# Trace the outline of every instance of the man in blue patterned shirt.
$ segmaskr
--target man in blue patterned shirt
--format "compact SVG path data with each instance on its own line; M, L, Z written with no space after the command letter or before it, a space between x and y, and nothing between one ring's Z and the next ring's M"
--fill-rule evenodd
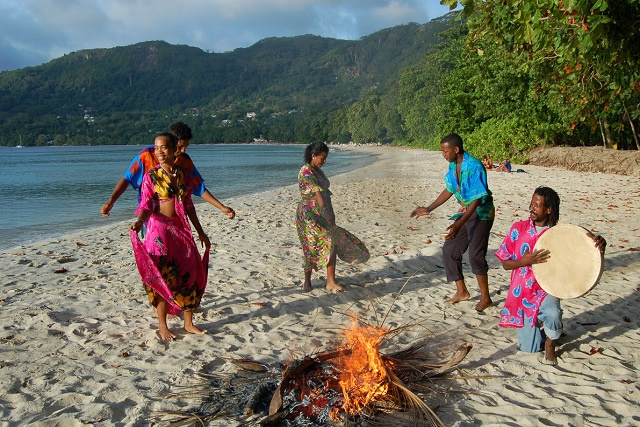
M455 220L447 229L443 251L443 255L447 280L456 282L456 294L446 303L453 304L469 299L470 295L464 281L462 270L462 259L465 252L469 249L469 260L480 289L481 297L475 308L480 312L493 305L488 288L488 265L486 258L489 236L495 216L492 194L488 187L486 171L482 163L464 151L462 138L454 133L444 137L441 141L442 156L449 162L449 169L444 178L446 187L433 203L427 207L418 207L409 215L416 218L429 214L453 195L461 205L461 209L449 219Z

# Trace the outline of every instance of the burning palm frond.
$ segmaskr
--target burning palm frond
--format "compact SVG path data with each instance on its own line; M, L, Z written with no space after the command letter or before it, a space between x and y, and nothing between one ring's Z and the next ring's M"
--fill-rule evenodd
M234 419L240 424L271 426L335 425L340 422L365 426L405 426L428 425L436 427L444 425L425 400L439 387L430 387L433 378L446 376L465 358L471 348L471 344L461 344L448 360L433 362L425 343L419 343L397 352L386 354L379 353L379 363L383 364L384 375L379 378L381 384L358 383L359 387L370 387L374 389L374 394L363 390L358 393L348 393L352 399L359 395L372 395L376 397L356 406L359 410L349 411L345 409L345 396L340 381L346 365L344 360L354 355L354 349L345 347L335 351L318 354L292 363L283 370L282 365L267 366L244 359L232 361L240 369L237 373L225 375L209 375L199 387L188 390L181 397L199 397L202 401L198 409L185 411L170 411L156 414L154 421L171 426L204 425L217 419ZM360 372L356 372L357 377L367 377ZM376 392L385 389L385 394ZM361 366L361 371L369 369ZM260 415L268 412L269 416Z
M340 351L321 354L313 358L307 358L285 373L271 402L270 417L263 420L262 426L324 424L359 419L366 425L379 425L381 419L387 420L394 416L416 425L442 426L442 422L426 403L424 394L432 378L445 375L457 366L466 356L471 348L470 344L462 344L447 361L433 362L424 343L415 344L408 348L388 355L382 354L379 349L389 335L389 330L359 324L354 318L352 328L345 330L345 341ZM297 424L300 419L306 421Z
M281 366L268 366L246 359L235 359L230 361L238 367L239 372L228 376L211 376L205 389L209 394L197 410L159 414L158 421L176 426L211 421L222 416L235 419L241 424L261 425L265 427L288 426L320 426L341 423L362 426L443 426L442 422L426 401L442 390L434 382L434 378L441 378L452 372L465 358L473 346L467 343L460 345L447 360L434 361L426 342L416 343L405 349L384 355L379 349L398 333L421 323L389 330L383 327L391 310L383 316L378 326L369 326L352 317L352 327L344 330L344 342L333 351L318 354L290 363L284 370ZM198 392L190 391L190 396L199 396ZM268 411L269 416L258 417Z

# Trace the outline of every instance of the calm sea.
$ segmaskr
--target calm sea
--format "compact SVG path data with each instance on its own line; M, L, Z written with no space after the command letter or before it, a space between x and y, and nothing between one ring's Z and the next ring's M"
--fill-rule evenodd
M143 147L139 146L89 146L85 147L46 147L0 148L3 159L0 167L0 250L112 223L133 217L137 201L137 192L129 187L115 205L109 218L102 217L99 212L102 205L109 197L115 185L128 167L131 160ZM297 183L297 172L303 163L304 145L191 145L188 151L205 181L207 188L220 200L224 202L231 197L253 193ZM329 177L358 168L373 161L372 155L331 149L328 163L322 168Z

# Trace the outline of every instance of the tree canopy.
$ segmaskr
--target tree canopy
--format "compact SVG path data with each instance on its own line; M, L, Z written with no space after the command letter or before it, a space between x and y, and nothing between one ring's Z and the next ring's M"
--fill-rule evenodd
M640 150L634 122L640 118L640 18L640 0L514 0L510 1L486 0L465 0L461 2L469 30L468 50L480 49L484 46L493 45L511 68L521 70L533 82L536 97L544 98L546 106L556 114L570 135L584 127L601 134L604 146L624 145L630 146L632 139ZM459 2L455 0L442 0L441 3L456 8ZM589 138L588 132L583 132L578 138ZM612 139L611 130L617 137Z

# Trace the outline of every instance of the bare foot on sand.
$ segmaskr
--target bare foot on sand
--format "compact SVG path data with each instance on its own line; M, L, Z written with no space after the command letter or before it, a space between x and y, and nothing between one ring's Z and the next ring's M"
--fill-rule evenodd
M475 310L479 312L483 312L486 308L493 306L492 300L490 299L486 299L488 300L480 300L477 304L475 308Z
M470 294L468 292L464 291L465 292L457 292L454 296L454 297L449 300L446 301L447 304L455 304L461 301L466 300L470 298Z
M303 284L303 289L302 287L303 292L308 292L312 291L312 287L310 282L306 282L304 283Z
M168 328L164 327L160 327L156 333L157 337L162 341L170 341L175 339L175 336Z
M195 326L196 325L190 324L192 325L186 325L185 324L184 329L187 333L199 335L202 335L207 333L206 330L204 331Z
M328 282L325 289L329 292L333 293L338 292L344 292L345 290L345 288L335 282L330 282L329 284Z
M545 345L544 356L540 355L539 359L541 363L549 365L556 366L557 364L557 359L555 351L555 343L553 339L546 338Z

